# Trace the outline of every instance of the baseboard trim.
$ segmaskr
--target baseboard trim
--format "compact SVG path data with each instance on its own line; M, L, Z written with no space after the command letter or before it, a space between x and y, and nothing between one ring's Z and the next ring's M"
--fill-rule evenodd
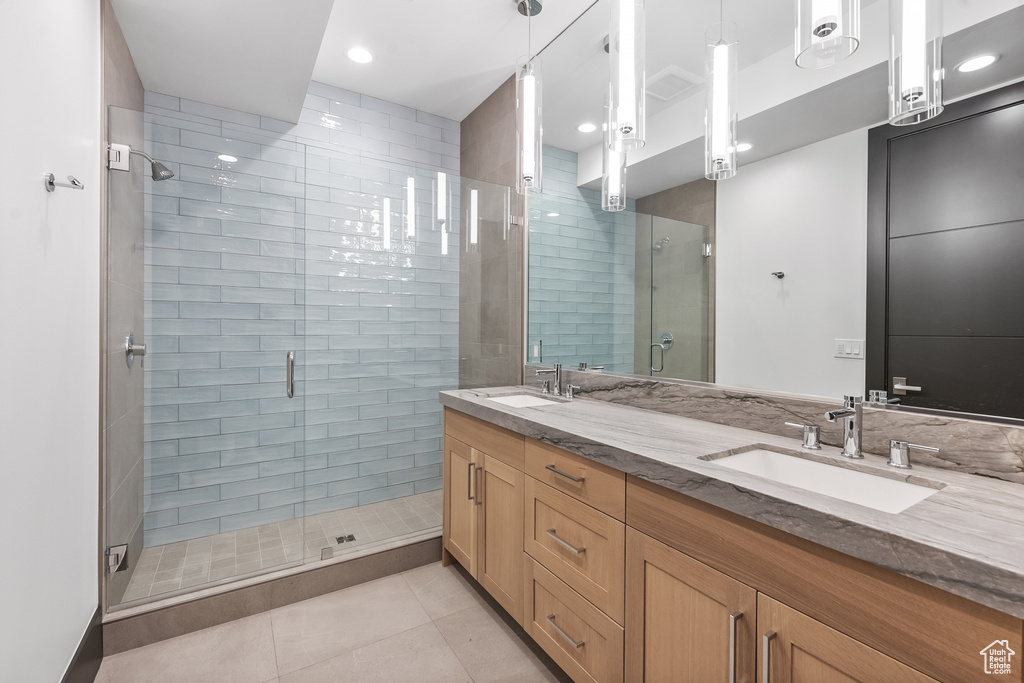
M60 683L92 683L98 673L103 655L103 632L100 608L97 606L80 643Z
M271 580L107 623L102 626L102 655L108 656L252 615L439 561L441 557L441 539L437 537L397 548Z

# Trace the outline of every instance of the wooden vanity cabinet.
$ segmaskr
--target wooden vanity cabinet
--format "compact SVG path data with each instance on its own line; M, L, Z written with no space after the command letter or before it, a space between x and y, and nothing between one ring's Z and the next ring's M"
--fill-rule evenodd
M780 654L767 683L782 681L947 681L951 683L993 680L983 670L981 651L994 641L1007 640L1013 651L1021 652L1024 628L1021 620L855 558L805 540L656 485L630 476L627 481L627 524L631 534L638 531L758 592L756 645L759 659L763 635L772 630L779 634L769 651ZM635 604L636 589L627 571L627 602L629 609L644 609ZM876 668L846 665L858 657L878 663ZM1001 680L1021 682L1020 667ZM627 612L627 642L633 642L632 623ZM835 656L825 656L831 647L838 648ZM627 651L627 669L632 661Z
M936 679L930 677L763 594L759 594L757 599L758 669L758 683L799 683L805 681L817 683L857 683L863 681L875 683L936 683Z
M625 683L704 683L710 681L753 683L755 679L755 638L757 597L755 590L631 528L626 529L626 559Z
M1024 653L1024 621L939 589L575 455L446 408L444 459L444 560L460 562L577 683L659 682L818 683L857 681L903 683L992 681L984 672L982 649L1004 639L1014 653ZM1014 659L1012 674L997 676L1002 681L1022 682L1020 660Z
M465 415L446 410L444 445L444 517L442 538L445 551L465 568L520 624L523 620L523 545L524 437Z

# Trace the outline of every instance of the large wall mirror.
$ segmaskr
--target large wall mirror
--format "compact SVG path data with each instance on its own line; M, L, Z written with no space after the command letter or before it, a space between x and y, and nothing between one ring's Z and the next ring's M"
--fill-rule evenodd
M868 326L868 283L869 132L887 119L888 1L863 1L861 46L853 56L829 69L805 70L793 64L793 0L739 0L725 4L725 16L739 27L739 138L753 147L740 154L738 175L716 183L703 179L704 30L718 19L719 4L647 0L647 142L642 149L628 154L626 210L614 213L601 211L601 126L608 73L609 0L599 0L544 51L544 189L529 199L529 281L526 361L575 368L582 362L613 373L714 382L724 385L837 399L879 388L893 396L892 379L867 371L887 351L871 344ZM944 3L944 101L954 103L1024 79L1024 0L949 0ZM1024 417L1002 403L975 404L937 386L900 398L907 405L1017 418ZM954 67L979 54L999 56L987 69L966 73ZM943 396L940 406L921 399L930 394ZM580 132L583 123L596 124L595 132Z

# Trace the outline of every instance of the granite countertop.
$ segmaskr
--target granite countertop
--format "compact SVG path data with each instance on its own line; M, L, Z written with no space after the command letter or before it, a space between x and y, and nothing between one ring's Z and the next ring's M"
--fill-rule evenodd
M553 445L764 524L877 565L1011 615L1024 619L1024 485L915 464L912 470L896 470L886 465L886 458L869 454L856 462L842 457L837 448L825 446L819 451L802 451L805 457L942 489L904 511L894 515L723 467L701 457L745 450L757 443L801 455L799 440L584 398L537 407L518 408L491 401L486 397L535 392L521 386L442 391L439 399L445 406Z

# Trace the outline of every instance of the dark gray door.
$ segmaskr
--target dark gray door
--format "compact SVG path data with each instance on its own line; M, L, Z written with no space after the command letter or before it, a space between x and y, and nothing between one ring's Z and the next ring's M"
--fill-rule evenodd
M887 223L884 267L879 267L877 247L869 258L869 279L886 278L884 320L884 370L880 371L877 357L869 368L868 389L885 387L892 395L895 377L905 377L909 385L922 387L901 398L906 405L1024 418L1024 101L1007 104L1004 97L999 107L976 112L920 130L887 138ZM879 297L869 297L869 334L878 332L878 312L870 310ZM873 158L872 173L879 166ZM877 343L868 352L880 350Z

